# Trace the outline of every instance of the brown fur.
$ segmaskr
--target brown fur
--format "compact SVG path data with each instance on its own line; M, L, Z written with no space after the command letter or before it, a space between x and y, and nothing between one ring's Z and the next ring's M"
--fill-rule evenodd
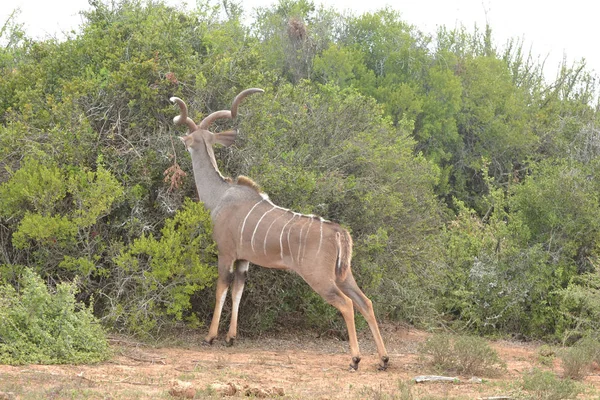
M241 175L237 177L236 184L241 185L249 187L255 190L256 192L261 193L261 189L259 185L254 181L251 178Z

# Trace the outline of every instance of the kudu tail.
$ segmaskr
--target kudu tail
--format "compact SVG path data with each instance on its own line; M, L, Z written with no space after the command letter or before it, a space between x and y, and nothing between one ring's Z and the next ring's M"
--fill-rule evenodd
M347 273L349 270L351 265L352 251L352 240L350 235L345 229L341 229L336 232L337 251L336 268L336 276L342 280L346 278Z

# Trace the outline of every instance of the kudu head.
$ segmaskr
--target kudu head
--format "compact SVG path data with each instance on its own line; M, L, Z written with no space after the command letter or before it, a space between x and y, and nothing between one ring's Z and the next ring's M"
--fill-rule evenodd
M237 130L224 131L226 132L213 133L209 131L210 125L217 120L225 118L230 119L235 119L237 115L237 108L241 101L247 96L251 94L264 92L264 90L257 88L250 88L239 93L234 99L232 103L231 110L222 110L214 112L206 117L197 126L194 122L188 115L187 107L184 101L177 97L173 97L169 100L180 107L180 115L173 118L173 122L177 125L186 125L188 128L188 134L180 138L186 147L190 151L198 146L206 146L207 151L212 155L212 145L218 143L229 147L234 141L237 134Z

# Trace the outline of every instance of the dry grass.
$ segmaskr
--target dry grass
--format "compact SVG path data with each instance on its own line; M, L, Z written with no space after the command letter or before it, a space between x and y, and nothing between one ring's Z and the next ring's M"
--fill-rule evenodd
M427 373L428 367L419 360L417 349L430 335L412 329L384 326L382 330L390 355L390 369L385 372L377 371L378 356L367 332L360 335L363 357L359 371L352 373L347 370L349 359L347 343L333 338L316 338L312 335L293 335L237 341L236 346L229 348L217 343L211 347L201 347L199 338L187 337L187 347L154 347L114 342L114 356L110 361L95 365L0 366L0 392L14 392L18 399L170 399L170 382L177 380L191 383L196 391L196 398L221 398L210 390L212 384L230 384L245 388L250 393L282 387L285 399L398 399L402 400L423 399L469 399L510 394L523 389L512 387L533 367L539 367L537 347L516 343L492 343L508 367L505 372L482 383L469 383L470 376L461 376L461 384L411 384L412 377ZM598 398L600 381L592 375L581 380L586 390L579 398ZM557 361L554 372L558 376L562 369Z

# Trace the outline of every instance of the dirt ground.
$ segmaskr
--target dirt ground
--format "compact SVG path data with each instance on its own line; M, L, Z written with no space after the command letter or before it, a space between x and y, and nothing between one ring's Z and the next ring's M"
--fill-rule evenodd
M140 344L126 338L111 339L114 355L109 361L95 365L48 365L0 366L0 399L160 399L187 398L260 397L280 399L470 399L499 397L527 398L520 385L521 378L533 368L552 369L560 376L561 372L558 360L550 368L539 363L538 348L535 344L500 341L491 343L508 367L497 376L472 381L470 376L458 376L460 382L414 384L413 377L432 373L416 353L419 345L429 334L411 328L387 325L382 325L382 331L390 357L390 367L385 373L377 370L378 358L369 331L359 334L362 358L359 371L350 372L347 367L350 361L347 342L331 337L314 338L315 335L287 333L282 336L257 339L239 339L233 347L224 347L222 339L210 347L200 346L201 336L179 338L165 346L155 347ZM600 398L600 371L595 369L581 383L584 392L577 398Z

